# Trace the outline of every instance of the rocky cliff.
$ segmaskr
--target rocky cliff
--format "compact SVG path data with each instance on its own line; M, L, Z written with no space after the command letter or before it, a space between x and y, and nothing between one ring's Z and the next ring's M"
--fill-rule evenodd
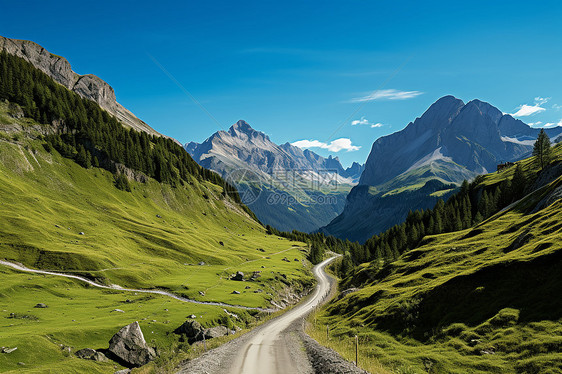
M508 115L486 102L475 100L466 103L452 96L444 96L431 105L423 115L407 125L403 130L375 140L358 185L348 195L343 213L321 230L339 237L362 241L403 220L410 209L423 209L432 207L438 197L445 197L452 183L457 184L476 175L495 171L497 164L507 161L514 161L528 156L539 131ZM552 139L562 134L562 128L546 129Z
M22 58L31 63L59 83L83 97L96 102L104 109L112 114L126 126L139 131L143 131L153 135L161 135L116 101L114 89L108 84L97 76L91 74L83 75L79 75L73 71L69 62L64 58L51 53L41 46L31 41L12 39L0 36L0 50L2 50Z

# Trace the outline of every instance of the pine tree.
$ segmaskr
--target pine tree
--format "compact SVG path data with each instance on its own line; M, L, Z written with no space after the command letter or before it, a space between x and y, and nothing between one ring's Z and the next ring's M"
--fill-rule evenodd
M324 248L314 243L311 246L308 258L313 264L317 264L321 262L322 262L324 254Z
M483 221L483 217L481 213L479 212L477 212L474 218L474 224L477 224Z
M75 161L80 165L84 167L87 167L87 162L88 162L86 150L82 144L81 143L78 147L78 151L76 155Z
M513 200L519 199L523 196L526 186L527 181L527 177L520 164L517 163L511 183L512 196Z
M550 140L548 136L543 129L541 129L536 142L535 142L532 155L536 157L536 161L542 170L550 161L550 144L551 146Z

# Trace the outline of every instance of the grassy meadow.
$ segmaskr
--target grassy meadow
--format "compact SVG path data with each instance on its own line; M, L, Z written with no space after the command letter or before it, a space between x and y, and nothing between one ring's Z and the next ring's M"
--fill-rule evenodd
M298 291L314 282L307 265L304 244L269 235L239 207L221 194L222 187L194 179L188 184L175 188L149 180L145 183L131 182L132 192L115 189L113 174L98 168L86 169L67 159L60 157L56 151L47 152L37 133L40 126L26 119L10 120L23 128L23 132L1 133L0 142L0 259L21 263L27 267L81 275L107 285L114 284L129 288L158 288L200 301L215 301L249 307L271 307L271 302L282 298L286 289ZM207 326L226 321L227 315L221 307L181 302L165 296L97 289L79 281L55 276L25 273L0 265L0 346L19 348L14 352L0 355L0 371L59 372L63 369L75 372L113 372L115 363L97 363L74 358L73 351L83 348L106 348L111 337L121 327L138 319L147 340L160 348L163 356L178 344L177 338L169 333L193 314ZM254 322L253 311L229 308L240 317L231 321L242 328ZM244 272L247 280L255 270L262 276L253 281L239 282L228 279L237 271ZM38 303L46 303L48 308L33 308ZM6 122L6 113L0 119ZM125 312L112 312L116 308Z
M309 328L313 336L325 339L326 325L330 325L331 335L327 345L354 359L353 338L357 334L360 342L360 364L374 372L419 373L560 373L562 369L562 275L562 201L559 197L562 189L562 177L557 177L562 149L560 145L554 147L554 162L546 173L551 173L554 180L511 206L472 228L461 231L425 237L417 248L406 253L393 263L375 262L361 265L353 276L342 280L341 289L359 286L359 290L331 303L313 317ZM489 185L511 177L515 167L488 175L480 182ZM536 167L531 158L520 162L526 171Z

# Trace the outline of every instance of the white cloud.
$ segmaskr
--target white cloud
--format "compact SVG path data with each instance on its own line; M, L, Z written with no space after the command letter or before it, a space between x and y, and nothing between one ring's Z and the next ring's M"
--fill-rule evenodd
M528 123L528 125L532 127L533 126L540 126L542 123L542 121L538 121L533 123Z
M384 124L380 123L373 123L364 117L360 117L362 118L358 120L353 120L351 123L352 126L363 125L367 125L371 127L372 128L378 128L384 126Z
M542 127L546 128L557 127L562 127L562 119L557 123L547 123Z
M535 104L540 105L546 104L550 99L550 97L546 98L545 98L538 96L539 97L535 97Z
M554 109L558 111L558 110L562 109L562 105L554 104L552 106L553 110Z
M515 113L511 114L514 117L523 117L533 115L547 110L541 106L545 104L551 99L549 98L545 98L538 96L540 97L535 97L534 101L534 105L529 105L525 104L521 105Z
M354 102L365 102L379 100L401 100L410 99L418 96L424 93L423 92L417 91L401 91L394 89L387 89L383 90L376 90L362 97L354 98L349 101Z
M361 117L361 119L357 120L353 120L351 123L352 126L359 125L371 125L371 124L365 117Z
M521 117L528 116L545 111L546 109L541 107L540 105L527 105L525 104L520 107L518 111L512 114L512 116L517 117Z
M332 152L338 152L342 150L348 151L357 151L362 147L353 145L349 138L340 138L335 140L334 140L329 143L321 142L317 140L302 140L291 143L294 146L301 148L317 148L326 149Z

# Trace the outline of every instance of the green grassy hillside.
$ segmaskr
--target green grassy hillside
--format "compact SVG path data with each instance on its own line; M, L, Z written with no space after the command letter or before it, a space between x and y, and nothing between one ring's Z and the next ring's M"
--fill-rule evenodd
M352 276L344 280L342 288L355 286L360 288L335 302L317 316L317 326L331 325L335 342L347 341L352 345L352 335L360 335L362 361L377 360L393 371L401 373L559 373L562 369L562 241L562 194L561 162L562 147L556 146L554 150L554 162L538 175L531 188L540 187L524 198L472 228L445 234L425 236L418 247L404 254L391 264L378 261L361 265ZM487 175L478 182L483 186L494 185L512 177L515 166L503 172ZM528 171L536 167L532 158L520 162L524 169Z
M101 168L86 169L47 146L40 134L49 128L25 118L15 119L10 113L9 104L0 105L0 259L21 263L29 267L83 275L102 283L132 288L160 288L200 301L215 301L251 307L271 307L270 301L280 297L280 289L293 285L298 289L313 281L303 261L305 256L303 244L266 234L265 229L247 214L241 206L222 193L222 187L194 177L189 182L173 187L150 178L144 183L131 181L131 193L117 189L113 174ZM163 296L94 289L78 281L18 272L0 265L0 345L10 347L17 346L18 350L9 354L0 354L0 371L25 370L38 372L67 370L89 372L112 372L114 364L100 364L77 359L60 348L59 344L72 347L72 351L86 347L103 348L119 328L138 319L148 340L154 339L154 344L168 347L172 338L166 335L192 314L202 317L203 324L211 324L227 317L222 307L185 303ZM257 281L243 283L229 280L229 275L239 270L251 275L253 271L262 271ZM233 309L242 319L234 322L243 328L251 319L246 311ZM47 309L32 308L37 303L47 303ZM111 311L119 308L126 313Z

